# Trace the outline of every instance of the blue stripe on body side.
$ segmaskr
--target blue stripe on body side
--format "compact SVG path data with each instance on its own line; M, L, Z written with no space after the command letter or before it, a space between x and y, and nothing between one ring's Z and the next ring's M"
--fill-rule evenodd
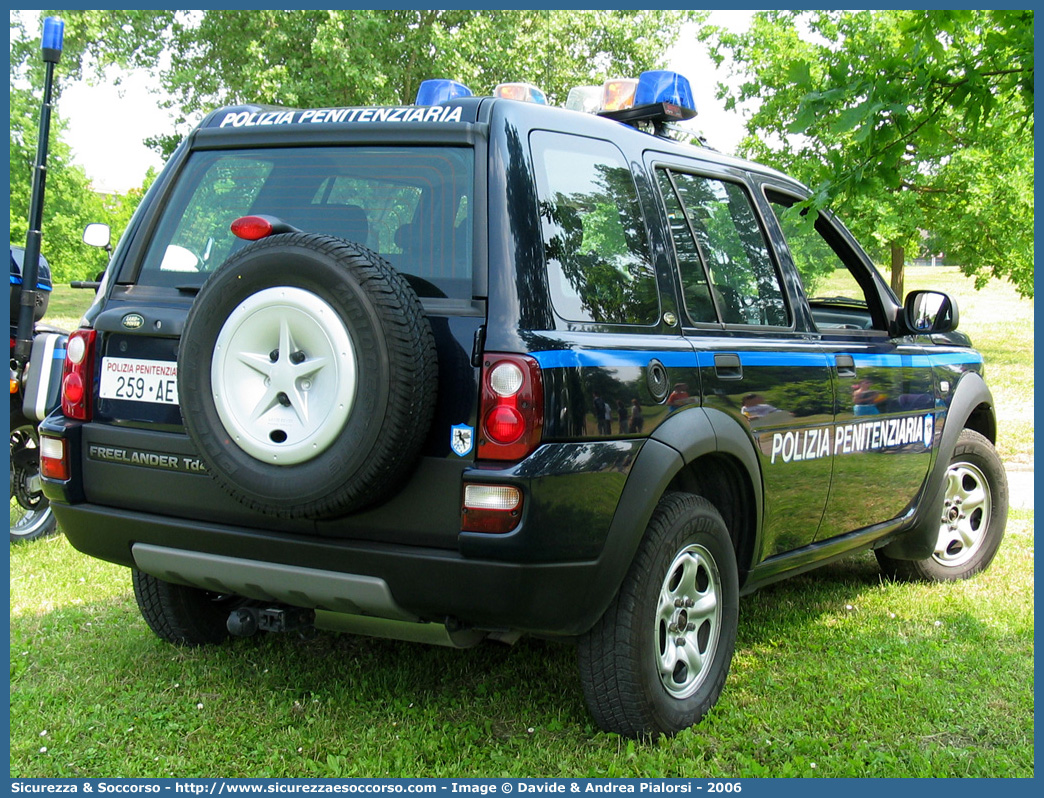
M681 350L615 350L574 349L570 350L549 350L529 353L543 368L614 367L645 367L653 359L658 359L667 367L692 366L694 354L698 367L713 368L715 354L737 354L743 366L754 367L760 366L773 367L786 366L799 367L821 367L830 354L843 354L839 352L752 351L732 352L727 350L692 352ZM982 355L973 350L960 352L920 355L900 354L869 354L851 353L857 366L900 367L907 366L923 368L942 365L982 364Z

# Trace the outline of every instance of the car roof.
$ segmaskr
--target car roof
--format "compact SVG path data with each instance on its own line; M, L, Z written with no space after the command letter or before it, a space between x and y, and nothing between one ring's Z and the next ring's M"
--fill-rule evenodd
M466 97L431 106L402 105L299 108L265 105L226 106L212 111L197 127L205 140L235 132L261 146L278 137L296 143L310 134L328 141L332 135L343 131L349 139L365 129L410 132L413 139L427 130L442 132L486 122L499 112L528 126L581 135L593 135L631 148L648 149L758 174L787 184L802 194L809 190L801 183L771 167L723 153L708 146L696 145L657 135L602 116L551 106L493 97Z

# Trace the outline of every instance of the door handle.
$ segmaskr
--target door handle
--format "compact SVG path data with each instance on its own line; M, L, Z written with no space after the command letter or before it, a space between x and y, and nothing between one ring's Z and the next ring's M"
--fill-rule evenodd
M719 379L730 380L735 380L742 379L742 366L739 356L735 354L714 354L714 360L715 374Z
M838 376L843 377L856 377L856 372L854 358L850 355L836 355L835 359Z

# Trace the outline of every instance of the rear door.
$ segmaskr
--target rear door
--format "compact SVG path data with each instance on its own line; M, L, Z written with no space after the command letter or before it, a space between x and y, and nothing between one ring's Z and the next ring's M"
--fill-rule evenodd
M831 469L830 429L833 416L832 368L829 359L793 308L793 303L750 188L742 172L700 164L661 160L654 155L650 164L668 216L682 292L683 331L696 352L701 376L703 406L725 413L747 430L759 454L764 485L765 523L757 561L812 543L826 505Z
M650 207L649 187L616 144L604 139L537 129L530 133L541 229L546 260L546 289L530 290L530 302L547 295L551 309L544 330L527 332L529 346L544 369L546 407L544 434L549 440L646 436L676 408L665 403L669 385L683 386L692 403L699 395L698 374L692 350L680 332L669 274L664 281L662 245L654 256L657 231L646 224L642 207Z

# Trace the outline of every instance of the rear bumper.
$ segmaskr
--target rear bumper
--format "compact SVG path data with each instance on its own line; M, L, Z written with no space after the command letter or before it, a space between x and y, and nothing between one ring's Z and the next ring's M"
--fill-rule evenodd
M605 591L614 592L616 586L599 577L604 567L598 560L557 563L516 563L464 557L456 552L436 549L324 539L158 516L88 504L53 504L60 525L73 546L87 555L138 568L135 551L161 555L141 562L151 573L159 569L168 580L198 584L199 573L212 573L212 589L228 588L245 592L243 585L254 584L256 597L265 599L275 591L265 585L280 584L276 599L301 606L314 605L341 612L353 608L383 617L415 618L442 622L448 618L480 629L507 629L553 635L574 635L590 629L605 607ZM199 563L194 573L179 574L173 564L180 559ZM387 589L387 598L380 598L382 585Z
M53 413L40 427L43 434L66 441L73 475L68 481L44 480L44 487L63 531L74 547L91 556L140 569L166 580L340 613L357 606L359 613L376 617L457 623L481 629L520 631L551 635L576 635L593 626L617 590L646 519L632 509L646 491L649 474L631 474L639 455L652 442L622 441L546 444L523 462L503 467L451 458L424 458L402 490L391 500L364 511L328 521L286 520L249 511L226 495L209 475L181 465L194 459L190 441L176 433L73 422ZM519 527L506 535L460 531L460 501L464 482L515 484L525 496Z

